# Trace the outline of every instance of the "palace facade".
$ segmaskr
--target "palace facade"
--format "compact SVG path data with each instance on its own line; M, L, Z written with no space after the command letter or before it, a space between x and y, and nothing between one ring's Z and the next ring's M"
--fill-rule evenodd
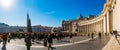
M96 16L90 15L86 18L82 18L84 17L80 14L79 18L75 20L69 20L67 21L63 20L62 23L62 30L68 32L76 33L81 32L98 32L96 33L100 32L105 33L109 33L115 30L120 31L120 0L107 0L105 4L104 3L104 7L103 10L102 10L100 15Z

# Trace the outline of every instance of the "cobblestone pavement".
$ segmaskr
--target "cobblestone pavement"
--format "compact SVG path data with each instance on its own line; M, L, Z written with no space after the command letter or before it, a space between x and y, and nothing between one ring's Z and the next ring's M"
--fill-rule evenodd
M120 50L120 36L118 36L117 40L114 35L111 35L111 38L107 45L101 50Z
M54 39L54 42L53 47L55 47L57 48L52 50L100 50L106 45L110 38L108 37L103 37L101 40L97 37L96 36L94 40L90 40L92 39L85 36L81 36L79 37L73 37L73 41L75 42L71 43L69 41L69 37L62 39L62 41L57 41L59 40ZM1 49L0 50L6 50L4 49L9 50L26 50L26 45L25 47L24 39L18 40L20 39L16 39L16 41L12 40L10 40L12 41L5 46L7 47L3 47L2 43L1 42L0 47ZM32 42L33 44L31 48L31 50L48 50L46 49L48 48L43 46L43 42L41 41L35 41L37 42Z
M61 47L58 47L57 50L63 50L61 49L68 50L102 50L102 48L106 45L110 38L108 37L104 37L100 40L99 38L93 39L95 40L90 40L86 42L81 43L74 45L72 45L64 47L65 46Z

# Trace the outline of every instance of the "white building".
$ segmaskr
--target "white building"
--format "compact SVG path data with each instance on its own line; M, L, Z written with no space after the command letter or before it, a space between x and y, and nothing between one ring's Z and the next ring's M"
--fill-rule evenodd
M63 21L62 24L63 31L69 31L73 33L80 32L98 32L109 33L115 30L120 31L120 0L107 0L107 1L104 5L104 7L102 11L101 10L101 14L96 17L92 16L94 17L90 16L87 18L83 19L81 16L76 20L67 21Z

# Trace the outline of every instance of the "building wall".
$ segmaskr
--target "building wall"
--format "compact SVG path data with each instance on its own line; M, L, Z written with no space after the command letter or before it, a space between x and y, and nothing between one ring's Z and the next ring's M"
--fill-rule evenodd
M113 21L113 30L115 30L120 31L120 0L116 0L116 4L114 6L113 13L114 11L113 16L114 16Z
M94 18L89 19L85 20L87 19L81 20L77 20L73 22L71 23L73 23L71 27L73 27L71 29L74 34L76 31L75 32L76 27L79 31L78 32L95 32L99 33L97 32L109 33L115 30L120 31L120 0L107 0L107 1L104 5L104 7L102 11L101 10L101 14ZM64 25L66 25L66 24L65 22ZM67 25L69 25L68 22ZM76 22L77 24L78 25L75 24ZM66 27L68 26L64 26Z

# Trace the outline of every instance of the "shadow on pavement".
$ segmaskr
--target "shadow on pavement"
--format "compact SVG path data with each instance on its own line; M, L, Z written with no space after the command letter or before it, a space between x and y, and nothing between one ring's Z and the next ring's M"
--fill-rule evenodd
M119 39L116 38L116 39L120 46L120 42Z
M87 43L78 43L81 44L89 44Z
M61 40L61 42L64 42L69 43L70 41L65 40Z
M91 41L96 41L96 39L92 40L88 40Z
M43 44L39 42L38 42L34 42L38 44Z

